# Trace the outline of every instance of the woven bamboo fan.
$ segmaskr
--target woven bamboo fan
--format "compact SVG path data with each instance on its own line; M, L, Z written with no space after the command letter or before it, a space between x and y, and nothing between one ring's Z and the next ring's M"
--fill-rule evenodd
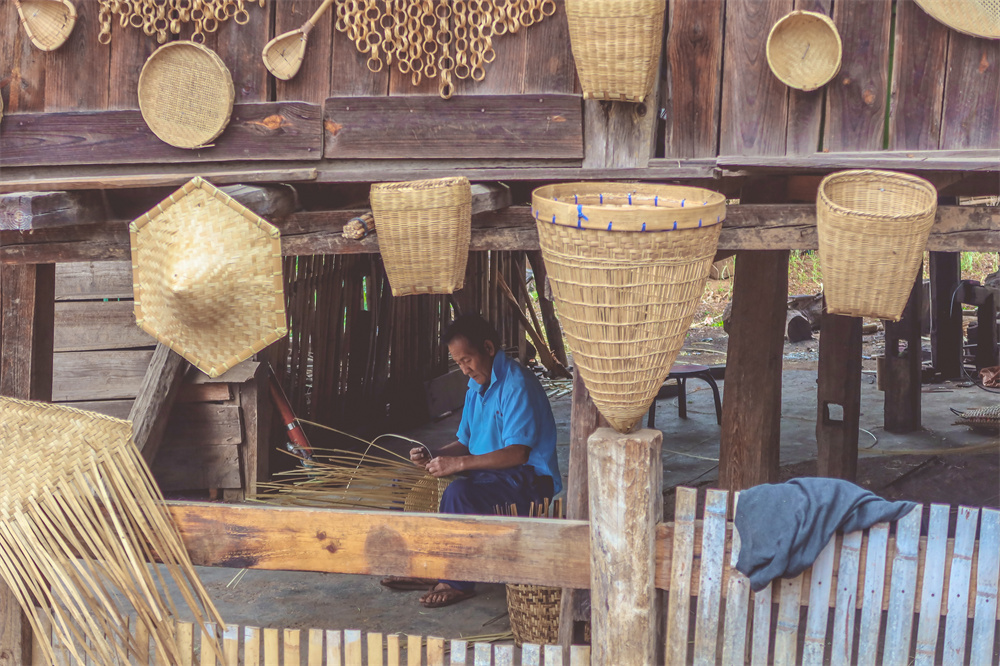
M129 632L129 611L119 605L123 602L133 607L135 619L155 641L158 663L185 664L170 617L177 618L177 609L166 590L165 578L172 579L204 631L206 618L222 625L222 621L199 580L146 465L131 440L130 422L56 405L0 397L0 578L9 586L22 607L36 635L42 636L45 622L78 664L112 664L147 663L149 646L140 646ZM39 641L44 663L57 663L50 641ZM203 650L214 651L221 661L224 656L211 633ZM149 567L155 556L164 566Z
M471 233L471 185L465 177L456 177L408 182L372 185L370 197L386 273L395 296L422 294L449 294L463 287Z
M794 11L780 19L772 28L768 36L766 47L767 60L774 75L788 86L805 91L812 91L826 84L837 74L841 65L842 43L835 24L825 15L807 11Z
M286 335L280 239L276 228L198 176L130 225L136 324L213 378Z
M75 6L70 0L15 0L22 25L32 44L37 48L43 51L52 51L58 49L69 37L75 25L77 14Z
M585 98L642 103L652 87L659 65L666 0L565 0L572 51Z
M164 142L177 147L189 149L203 147L219 136L228 124L232 111L235 95L231 74L220 57L210 49L190 41L169 42L156 50L143 66L138 83L138 101L143 118L152 132Z
M1000 39L1000 1L996 0L916 0L917 4L932 17L944 24L958 31L975 36L993 39Z
M909 297L936 214L937 192L933 185L924 179L905 174L885 171L857 170L830 174L820 184L817 203L817 227L827 309L829 313L898 321Z
M705 189L652 184L574 183L541 187L533 192L533 209L549 279L575 364L599 410L618 432L628 432L644 415L667 375L681 347L710 270L725 212L725 196Z

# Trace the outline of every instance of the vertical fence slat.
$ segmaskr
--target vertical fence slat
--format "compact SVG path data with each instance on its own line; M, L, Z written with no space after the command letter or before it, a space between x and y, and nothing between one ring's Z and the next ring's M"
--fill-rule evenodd
M211 648L211 642L216 633L216 625L213 623L206 623L201 632L200 637L200 666L216 666L217 660L214 652Z
M853 652L854 627L857 608L857 591L863 533L858 531L844 535L841 543L833 628L833 637L831 647L831 666L848 666L852 663Z
M427 666L445 666L444 656L445 648L445 639L437 637L427 637Z
M969 604L969 591L976 532L980 509L968 507L960 507L958 512L948 588L947 613L944 640L943 664L964 664Z
M239 662L239 627L236 625L228 625L223 633L223 654L226 666L238 666Z
M992 661L997 612L998 577L1000 577L1000 511L983 508L979 541L975 609L970 655L970 666L989 665Z
M926 549L925 553L917 634L916 650L914 666L931 666L935 663L940 621L948 535L950 509L948 505L932 504L930 510L930 516Z
M40 632L33 632L32 645L32 661L31 666L48 666L45 660L43 649L43 645L51 648L52 642L51 622L45 616L39 616Z
M325 633L326 651L326 666L342 666L342 635L341 631L331 630L327 630Z
M244 629L244 639L243 660L244 666L260 666L260 650L261 632L260 628L253 626L246 626Z
M146 651L137 655L136 662L137 666L146 666L149 662L149 654L150 638L147 625L137 620L135 630L136 641L139 646L146 646ZM187 622L189 631L191 635L189 644L190 648L188 651L191 655L193 661L193 627ZM183 666L191 666L191 660ZM186 623L178 623L178 630L181 625ZM182 652L182 656L186 653Z
M717 490L708 490L706 497L703 524L700 580L695 631L694 658L696 663L713 663L716 657L721 606L721 592L725 551L728 492Z
M407 635L407 666L422 666L422 637L415 635Z
M564 666L563 646L555 645L546 645L544 648L544 666Z
M688 629L691 588L691 578L694 547L695 519L697 491L693 489L677 487L676 497L671 576L667 618L665 656L667 666L683 666L687 663Z
M467 662L467 655L468 645L467 641L461 640L452 640L451 645L450 653L451 666L464 666Z
M491 666L492 658L492 652L490 644L486 643L474 643L474 666Z
M897 522L895 549L891 570L890 593L885 642L883 653L883 664L890 666L905 666L910 663L909 657L912 634L912 623L918 584L917 575L922 507L919 505Z
M809 597L803 652L803 664L809 665L822 666L824 660L834 560L836 552L837 538L835 534L820 553L811 569Z
M522 666L541 666L541 648L538 644L526 643L522 645L521 656L521 662Z
M803 576L801 574L791 579L780 579L779 605L774 640L774 666L794 666L798 663L797 658L797 643L800 613Z
M363 666L362 632L358 630L345 630L343 635L344 637L344 656L345 666Z
M313 628L308 630L308 651L307 662L308 666L323 666L323 630Z
M752 666L767 666L769 654L773 583L769 585L753 595L753 622L752 631L751 662Z
M286 629L283 630L283 662L285 666L299 666L301 657L301 632L297 629ZM376 665L381 666L381 664Z
M858 653L858 666L876 666L878 641L882 615L882 607L889 527L887 523L880 523L870 529L867 547Z
M264 666L277 666L280 664L279 657L279 634L277 629L273 628L265 628L263 631L263 650Z
M513 666L513 645L496 645L494 648L494 666Z
M369 632L367 635L367 666L383 666L383 653L382 634L377 632Z
M574 645L570 647L570 666L590 666L590 646L586 645Z
M749 611L749 579L736 569L741 547L741 539L734 525L732 529L732 545L731 550L729 587L727 591L722 662L723 666L743 666L746 662L747 652L746 647L747 627ZM739 491L734 495L733 508L734 516L739 500Z
M400 666L400 651L399 634L388 634L386 637L386 644L387 666Z

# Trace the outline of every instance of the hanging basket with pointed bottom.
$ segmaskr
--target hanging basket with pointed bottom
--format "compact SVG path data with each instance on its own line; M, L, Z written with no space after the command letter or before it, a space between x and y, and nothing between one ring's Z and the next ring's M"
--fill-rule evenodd
M533 192L533 210L549 279L573 359L598 409L616 430L627 433L644 415L667 375L680 349L700 299L716 251L721 224L725 216L725 198L722 194L699 188L649 184L598 183L571 183L541 187Z

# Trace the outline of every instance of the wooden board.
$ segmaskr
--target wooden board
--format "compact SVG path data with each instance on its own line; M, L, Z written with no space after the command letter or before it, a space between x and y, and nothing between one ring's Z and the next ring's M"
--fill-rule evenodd
M190 490L212 488L241 488L239 449L238 445L207 445L199 444L186 446L164 446L159 450L155 462L151 465L154 477L162 490Z
M239 406L209 403L175 404L166 429L163 449L181 447L188 445L208 445L215 446L239 444L242 440L242 418Z
M978 148L993 149L994 159L996 147L1000 145L1000 41L983 39L951 31L949 37L949 46L940 149Z
M565 0L555 0L557 13L528 28L526 35L526 49L523 93L573 93L576 76L575 63L570 46L568 23L565 11Z
M320 106L300 102L236 104L228 126L210 147L193 150L177 148L164 143L150 131L137 110L96 111L13 115L4 118L4 130L0 137L0 167L62 165L214 162L244 160L319 160L322 156L322 135Z
M106 216L104 201L101 193L92 191L76 192L54 191L56 192L28 192L0 195L0 231L31 231L36 229L89 224L103 220Z
M320 105L330 94L332 40L333 24L336 13L335 7L324 15L309 33L307 53L296 76L289 81L274 79L276 99L281 100L301 100ZM323 0L284 0L274 15L273 37L301 27L320 5Z
M583 152L580 98L572 95L539 95L526 96L467 96L445 100L429 96L411 96L391 98L329 98L324 105L325 158L474 158L509 157L580 158Z
M56 301L132 298L133 289L131 265L129 261L110 261L106 262L86 262L60 263L56 265L55 280L56 278L55 293Z
M83 352L61 352L53 355L53 400L57 402L91 400L132 399L137 395L153 353L153 349L143 350L93 351Z
M139 348L148 348L156 345L156 340L136 326L132 300L120 301L78 301L57 303L55 310L55 352L82 351Z
M820 134L827 87L823 86L816 90L804 91L792 88L788 88L788 113L786 137L786 154L811 154L820 150ZM828 16L831 14L832 0L795 0L794 9L798 11L811 11Z
M946 69L941 66L946 57L950 30L921 9L914 0L898 0L896 7L895 47L892 77L892 99L889 122L889 148L895 150L925 150L938 148L941 135L941 118Z
M47 53L44 66L45 110L49 112L100 110L107 108L110 84L109 74L110 54L107 48L98 44L97 37L99 30L98 12L100 4L91 2L76 3L77 19L72 31L64 44L57 49ZM5 118L5 132L10 130L9 118Z
M127 420L129 416L134 400L124 399L122 400L86 401L74 402L67 402L59 403L65 406L95 412L120 419Z

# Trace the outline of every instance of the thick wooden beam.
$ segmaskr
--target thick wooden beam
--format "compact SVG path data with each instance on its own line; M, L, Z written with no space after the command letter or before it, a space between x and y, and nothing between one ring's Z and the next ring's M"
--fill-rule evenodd
M60 192L24 192L0 195L0 231L32 231L38 229L87 224L106 221L107 217L103 195L98 191Z
M16 114L5 118L3 133L0 137L0 168L53 165L138 164L154 164L258 160L320 160L322 156L323 132L321 108L316 105L299 102L268 102L235 105L228 126L210 146L194 150L178 148L163 142L150 131L138 110L120 110Z
M577 95L535 94L531 95L459 96L446 101L436 96L360 97L330 98L324 103L325 157L334 159L365 158L391 159L396 158L580 158L583 154L582 122L580 100Z
M961 252L935 252L931 251L929 268L931 285L931 328L932 364L935 371L943 379L952 379L960 377L962 372L963 344L962 311L960 304L960 296L957 292L961 278Z
M294 213L299 208L296 191L289 185L259 185L237 184L219 188L237 201L258 215L269 221L280 220Z
M921 268L917 273L914 284L900 322L885 322L885 374L883 381L885 395L884 406L884 426L887 431L895 433L905 433L917 430L921 427L921 368L922 362L920 316L923 289Z
M856 480L861 399L862 341L862 319L823 313L820 329L817 404L818 409L816 431L818 451L818 476L835 477L852 481Z
M724 393L722 427L721 431L719 480L720 486L729 490L738 490L777 480L779 462L782 358L788 281L788 251L737 252L730 334Z
M147 463L152 464L159 450L179 388L189 364L178 354L162 343L158 343L153 355L139 392L130 411L129 418L133 425L133 441Z
M887 151L830 152L801 155L781 155L777 156L755 155L720 155L716 163L719 168L737 171L779 171L800 172L804 170L831 171L854 168L877 169L900 169L908 171L981 171L994 172L1000 170L996 150L967 149L963 150L909 150Z
M472 197L471 210L473 215L505 209L512 205L512 195L509 187L501 183L476 183L471 186L471 193Z
M660 595L655 587L656 557L656 525L662 520L662 432L646 429L623 435L609 428L600 428L588 440L588 451L592 612L591 617L593 655L594 663L641 666L659 662Z

